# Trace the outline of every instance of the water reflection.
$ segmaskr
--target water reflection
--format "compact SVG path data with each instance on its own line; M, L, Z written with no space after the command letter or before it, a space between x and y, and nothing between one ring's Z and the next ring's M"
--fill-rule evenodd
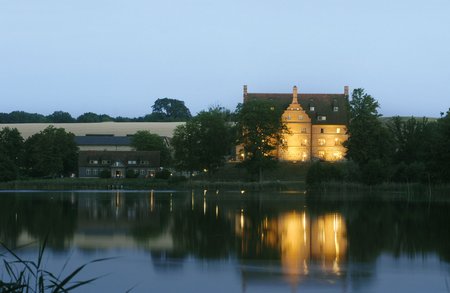
M197 193L163 193L152 191L145 193L125 193L121 192L88 194L84 193L0 194L0 240L12 248L43 239L48 235L50 248L68 252L73 247L85 252L118 249L125 251L144 251L155 268L170 271L192 258L202 260L221 260L236 259L239 264L236 268L240 273L244 287L255 282L273 282L277 280L293 289L313 280L321 280L327 284L352 282L355 286L360 283L367 284L373 273L372 269L351 269L357 264L365 263L370 268L382 254L390 253L395 257L407 255L412 258L434 254L447 263L450 259L449 234L446 228L450 218L447 205L433 205L429 208L405 203L318 203L310 202L303 196L261 195L209 192L205 190Z

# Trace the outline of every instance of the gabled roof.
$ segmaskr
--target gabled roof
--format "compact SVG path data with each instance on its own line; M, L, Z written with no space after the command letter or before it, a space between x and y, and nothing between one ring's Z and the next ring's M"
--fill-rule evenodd
M346 125L348 122L348 97L344 94L320 94L298 93L298 101L302 107L311 119L312 124L341 124ZM263 100L272 101L278 104L285 109L289 106L293 98L293 93L247 93L244 97L244 102L251 100ZM318 116L326 116L326 120L318 120ZM310 110L310 106L314 106L314 111ZM334 107L337 107L337 111L334 111Z

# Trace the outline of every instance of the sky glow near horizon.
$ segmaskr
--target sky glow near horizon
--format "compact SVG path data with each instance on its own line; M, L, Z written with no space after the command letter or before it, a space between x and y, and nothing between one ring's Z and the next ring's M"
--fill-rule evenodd
M242 101L242 86L247 83L249 92L291 92L294 85L298 85L300 93L342 93L346 84L352 89L362 87L380 102L382 115L421 116L439 117L440 112L447 112L450 104L450 0L411 1L401 0L392 1L328 0L311 1L299 0L231 0L227 1L195 0L150 1L138 0L0 0L0 112L19 110L47 115L57 110L67 111L75 117L85 112L132 117L142 116L151 112L151 107L156 99L167 97L183 100L194 114L213 105L220 105L232 110Z

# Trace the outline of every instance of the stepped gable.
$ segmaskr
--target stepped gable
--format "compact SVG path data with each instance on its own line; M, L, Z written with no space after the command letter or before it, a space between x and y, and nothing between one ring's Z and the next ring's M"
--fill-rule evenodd
M299 103L311 119L312 124L320 124L324 125L331 124L335 124L346 125L348 122L348 97L344 94L320 94L298 93L298 100ZM244 96L244 101L255 100L263 100L272 101L278 104L285 109L289 106L292 101L293 95L292 93L247 93ZM326 116L326 120L319 120L318 116ZM311 111L311 106L314 106L314 111ZM335 107L337 107L337 111L335 111Z

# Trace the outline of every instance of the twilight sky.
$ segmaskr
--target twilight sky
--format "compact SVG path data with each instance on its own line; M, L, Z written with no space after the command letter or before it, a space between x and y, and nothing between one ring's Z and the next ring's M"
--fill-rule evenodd
M346 84L352 89L362 87L379 101L382 115L425 116L437 117L450 108L450 0L185 0L0 0L0 113L21 110L49 115L56 110L69 111L74 117L89 111L117 116L139 117L150 112L155 99L167 97L183 100L193 113L218 104L233 110L242 99L242 85L247 84L250 92L290 92L295 84L302 93L341 93Z

